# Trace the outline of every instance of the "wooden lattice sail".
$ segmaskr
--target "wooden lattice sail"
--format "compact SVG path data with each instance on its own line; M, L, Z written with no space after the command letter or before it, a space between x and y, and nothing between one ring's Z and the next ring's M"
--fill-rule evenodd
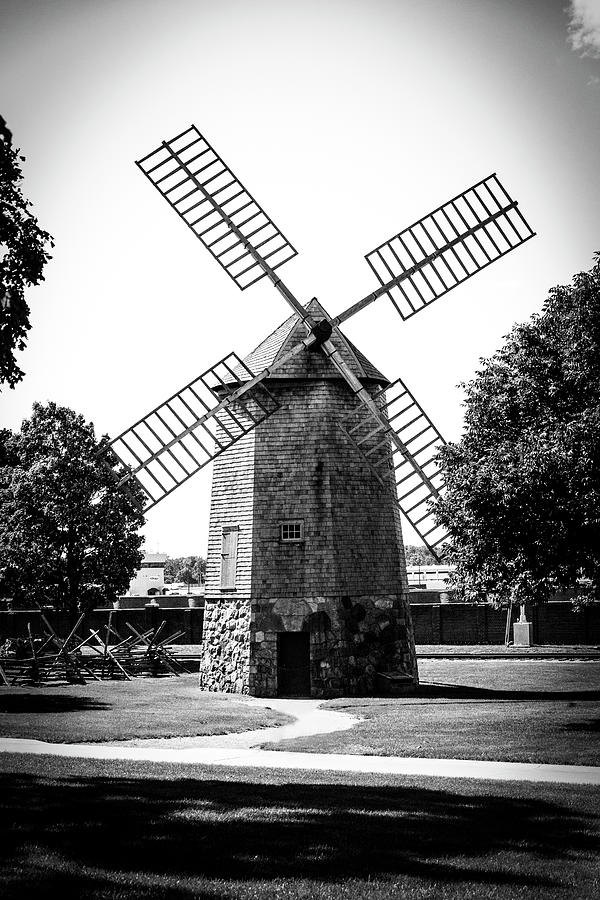
M138 160L137 165L171 207L243 291L266 276L305 325L306 335L289 354L320 348L356 397L363 423L354 431L351 423L343 424L349 439L357 443L363 455L370 453L357 433L365 426L370 436L388 442L393 451L399 507L435 555L445 540L434 522L434 502L443 490L434 454L443 438L400 378L391 386L401 392L386 403L372 397L345 361L334 340L341 324L384 295L389 298L404 321L533 237L534 232L495 173L470 186L365 255L380 284L378 288L333 318L322 311L316 319L285 285L277 271L298 252L194 124ZM276 406L262 382L274 373L271 369L256 374L242 371L239 358L231 354L135 423L107 445L127 474L118 476L122 485L135 476L143 487L148 510L276 411ZM391 406L407 399L413 420L408 426ZM207 400L206 393L220 366L230 372ZM238 382L227 380L237 372ZM416 442L426 437L425 448ZM419 428L418 438L409 431Z

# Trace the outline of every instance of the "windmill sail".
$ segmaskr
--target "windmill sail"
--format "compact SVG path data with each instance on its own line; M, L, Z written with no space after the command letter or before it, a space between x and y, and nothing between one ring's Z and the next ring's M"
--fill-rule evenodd
M524 243L535 235L518 208L518 204L508 194L496 176L492 174L455 197L371 251L365 257L380 283L379 288L335 318L335 324L341 323L383 295L387 295L402 318L406 320L495 261Z
M264 277L266 273L257 260L257 254L273 271L298 254L296 250L194 125L173 139L164 142L136 164L239 287L243 290Z
M438 558L447 534L444 528L436 524L433 508L435 499L440 496L444 486L442 475L436 461L438 451L445 442L442 436L402 380L398 380L374 397L381 407L382 419L374 418L362 405L358 406L353 416L341 424L342 428L381 481L391 480L395 485L398 504L405 517L431 552Z
M184 387L106 445L101 452L108 463L113 465L113 470L125 466L127 474L119 478L119 485L125 485L132 478L137 479L145 494L144 512L148 510L277 410L279 406L270 393L233 352Z
M267 276L306 327L307 333L274 368L283 367L285 360L311 347L320 348L358 399L356 421L341 426L382 480L393 477L401 510L434 555L445 539L444 531L436 526L431 507L443 486L435 454L444 439L400 379L387 389L392 399L373 398L349 367L331 339L338 325L386 293L404 320L534 236L517 206L494 174L472 186L365 255L381 285L376 290L335 317L316 322L274 271L298 253L195 126L162 144L136 163L143 173L242 290ZM255 377L233 353L106 445L106 462L116 474L123 464L128 474L115 476L124 484L133 477L141 483L150 508L275 411L277 404L261 383L271 373L267 370ZM227 372L217 375L218 366L225 366Z

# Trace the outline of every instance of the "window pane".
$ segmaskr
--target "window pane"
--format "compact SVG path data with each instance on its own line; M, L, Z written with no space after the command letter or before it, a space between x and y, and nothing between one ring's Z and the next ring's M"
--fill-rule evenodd
M303 538L303 521L291 521L289 522L280 523L280 541L301 541Z

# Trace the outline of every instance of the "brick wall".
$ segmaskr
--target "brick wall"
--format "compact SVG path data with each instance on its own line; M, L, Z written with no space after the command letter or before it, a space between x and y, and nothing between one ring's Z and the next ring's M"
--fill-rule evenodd
M533 637L534 643L543 644L575 644L579 643L594 644L600 644L600 606L588 607L575 614L570 603L551 602L543 606L534 608L530 611L533 628Z
M112 610L111 624L125 638L131 634L126 625L127 621L141 633L157 626L165 619L166 623L161 636L168 637L179 629L185 633L173 643L184 644L198 644L202 641L203 621L203 610L179 608L175 609L151 609ZM27 623L30 623L34 636L41 636L44 632L44 626L38 610L17 610L9 612L0 611L0 639L27 637ZM105 634L105 629L111 609L97 609L88 614L78 632L82 638L89 636L90 629L99 630L102 640ZM49 611L45 611L45 615L52 627L60 637L65 638L75 623L67 614Z
M466 604L416 604L411 604L416 644L504 644L506 613L490 607ZM552 603L540 608L530 608L528 613L533 624L534 643L540 645L600 645L600 607L591 607L575 614L570 601ZM119 631L126 631L125 622L129 621L141 632L166 620L166 635L182 628L185 634L176 642L182 644L200 644L202 639L203 610L199 609L161 609L154 616L145 609L113 611L113 622ZM28 621L35 636L43 632L38 610L16 610L11 612L0 611L0 642L8 637L26 637ZM109 610L93 610L81 631L88 633L90 627L97 629L107 623ZM69 632L69 619L65 614L48 612L47 617L59 635L64 636ZM302 609L295 609L294 615L302 614ZM306 606L306 616L312 611Z
M486 605L464 604L425 604L411 603L416 644L441 644L452 645L485 644L504 644L506 612ZM600 643L600 607L591 607L576 613L569 601L561 602L551 602L542 606L528 609L528 615L533 625L533 642L538 645L588 645Z

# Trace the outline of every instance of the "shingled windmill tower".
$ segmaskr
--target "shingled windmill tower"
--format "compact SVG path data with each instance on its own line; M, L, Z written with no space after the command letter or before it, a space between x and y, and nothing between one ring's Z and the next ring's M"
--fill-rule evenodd
M108 443L102 452L123 489L135 477L147 498L143 509L149 510L214 459L201 683L208 688L272 696L278 694L327 696L394 692L415 686L418 678L410 616L400 521L400 511L436 556L446 537L434 519L435 503L444 487L435 457L443 438L401 378L391 383L345 338L338 326L385 294L404 320L532 237L533 232L495 175L476 183L365 256L381 286L334 318L315 300L303 306L275 271L296 255L296 250L194 126L140 159L137 165L242 291L267 276L294 313L244 361L232 352Z
M278 361L307 334L300 319L294 314L243 361L251 370L275 369L265 384L282 409L214 462L210 521L202 666L203 685L216 690L243 690L260 696L366 694L415 686L417 679L399 509L389 485L363 460L338 424L351 416L357 403L345 380L322 353L303 353L279 368ZM370 394L378 394L389 381L342 335L333 338L346 364ZM306 308L316 319L327 315L315 299ZM387 443L379 452L385 462L389 450Z

